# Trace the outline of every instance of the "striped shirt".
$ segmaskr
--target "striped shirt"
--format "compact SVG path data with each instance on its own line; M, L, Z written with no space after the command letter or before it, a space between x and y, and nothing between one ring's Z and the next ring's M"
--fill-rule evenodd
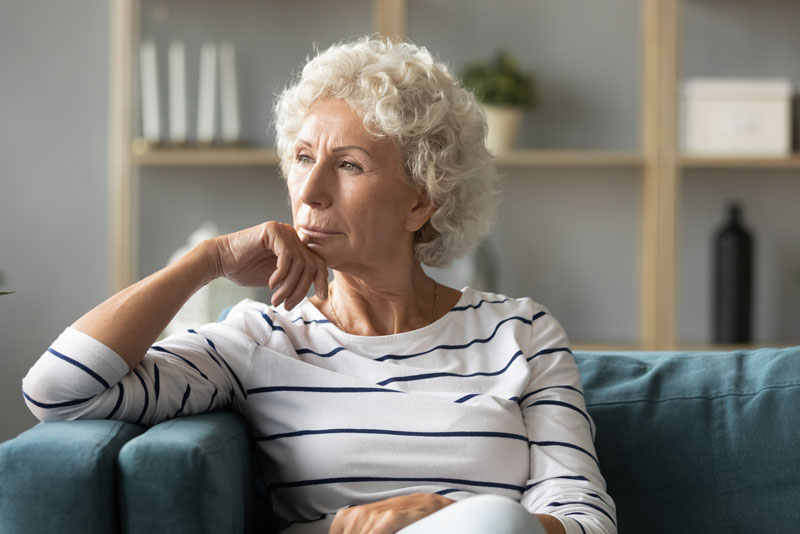
M502 494L521 502L531 513L547 513L560 518L568 533L616 533L615 505L607 493L593 444L594 424L586 410L578 371L563 329L545 307L527 298L515 299L465 288L456 306L431 325L409 332L383 336L355 336L339 330L307 299L292 311L246 299L235 306L224 320L172 335L152 346L138 367L130 371L124 360L107 346L79 331L68 327L23 378L23 393L30 409L40 420L115 418L150 426L168 418L229 406L243 414L250 424L260 456L259 466L270 488L274 511L287 534L327 533L337 509L415 493L437 493L456 500L483 493Z

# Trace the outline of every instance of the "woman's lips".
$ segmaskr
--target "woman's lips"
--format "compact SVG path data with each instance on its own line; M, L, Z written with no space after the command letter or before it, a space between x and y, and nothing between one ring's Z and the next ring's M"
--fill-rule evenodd
M300 229L303 233L309 237L320 238L329 237L340 234L340 232L336 232L320 227L300 225Z

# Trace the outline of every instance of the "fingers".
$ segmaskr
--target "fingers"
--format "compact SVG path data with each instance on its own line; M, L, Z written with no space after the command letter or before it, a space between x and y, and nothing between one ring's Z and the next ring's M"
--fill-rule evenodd
M328 272L327 268L324 264L324 262L320 262L320 267L317 271L314 282L316 295L319 299L324 300L328 299Z
M293 258L288 268L285 276L280 282L280 286L275 292L272 297L272 301L273 305L278 305L278 303L283 302L289 310L289 302L288 297L295 291L298 280L303 271L305 266L302 258Z
M269 275L268 286L274 291L271 300L273 306L279 306L282 302L287 310L291 309L304 299L313 283L318 297L322 299L327 298L327 267L324 261L301 242L293 227L281 224L268 227L268 243L270 250L276 255L275 270Z

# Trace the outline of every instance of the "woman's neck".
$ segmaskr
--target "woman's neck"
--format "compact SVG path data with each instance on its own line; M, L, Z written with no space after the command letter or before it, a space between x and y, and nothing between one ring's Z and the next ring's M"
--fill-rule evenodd
M311 300L329 319L341 329L351 334L367 336L387 335L410 331L426 326L445 313L444 302L440 295L449 289L439 285L426 275L418 263L414 263L410 269L392 274L372 277L358 276L348 273L335 271L328 301L321 301L315 297Z

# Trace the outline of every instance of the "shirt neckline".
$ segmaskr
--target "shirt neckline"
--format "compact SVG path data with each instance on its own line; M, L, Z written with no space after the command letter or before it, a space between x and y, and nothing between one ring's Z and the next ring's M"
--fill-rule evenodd
M465 286L461 291L461 296L454 306L445 314L435 321L423 327L410 331L392 334L373 336L367 336L352 334L339 329L337 325L326 317L307 297L301 302L299 307L306 311L312 320L325 321L320 324L332 332L338 337L352 342L372 344L384 343L389 341L394 342L423 335L431 331L437 330L450 321L453 314L452 310L465 305L474 292L471 287Z

